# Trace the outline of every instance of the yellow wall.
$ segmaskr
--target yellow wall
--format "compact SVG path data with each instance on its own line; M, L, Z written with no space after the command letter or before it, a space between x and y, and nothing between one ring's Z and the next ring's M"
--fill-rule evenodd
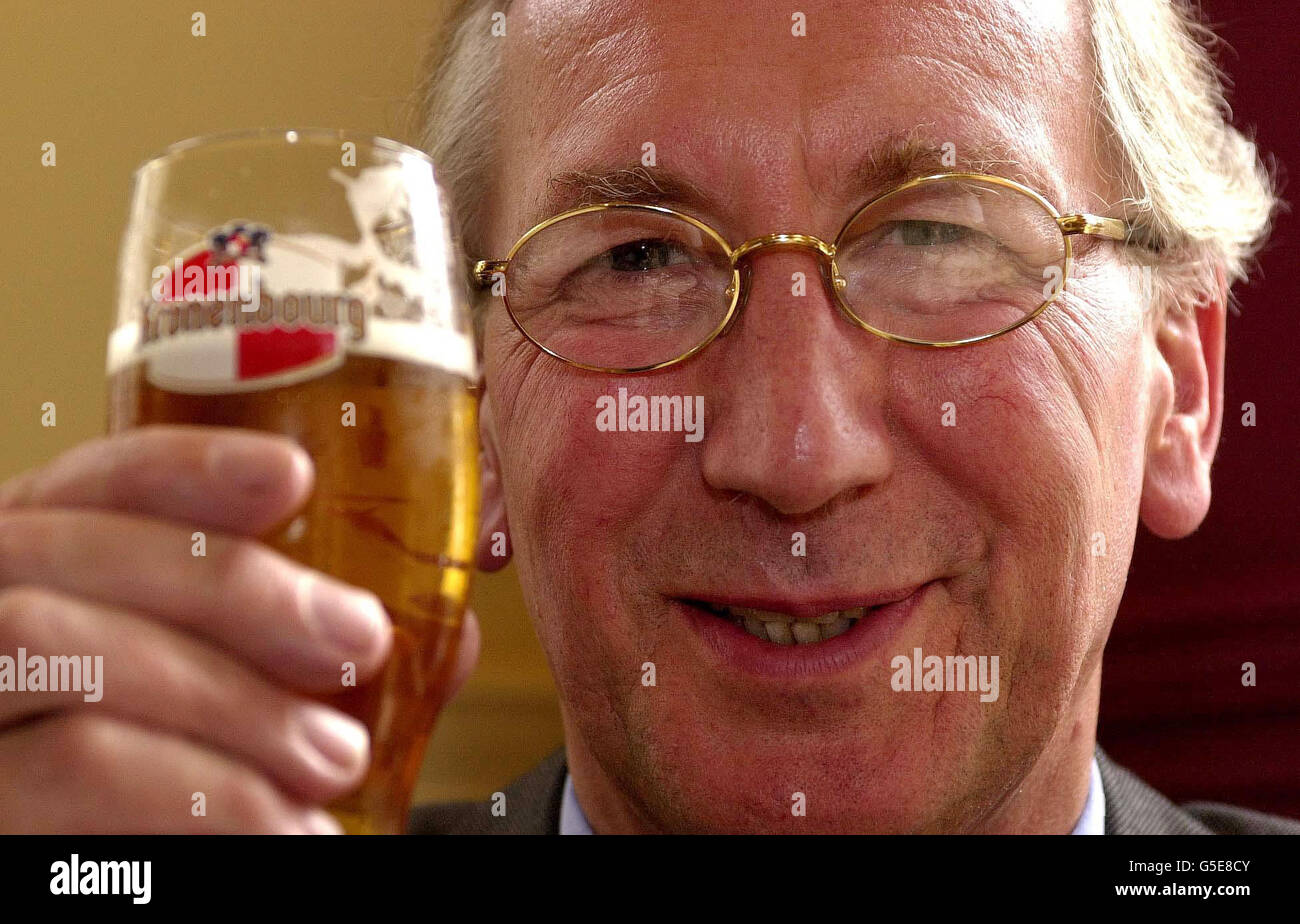
M103 357L112 306L115 265L132 170L139 162L174 140L206 133L267 125L343 127L409 141L406 102L424 44L439 23L444 4L438 0L315 0L309 4L244 0L46 2L42 0L6 0L0 30L0 191L4 220L0 230L0 401L0 478L41 462L104 429ZM512 569L491 577L480 575L472 601L483 625L483 654L476 675L443 715L428 755L416 800L483 797L528 768L561 741L558 707L545 663L526 616ZM57 403L57 427L40 427L40 406L48 400ZM41 166L41 145L48 140L57 144L57 166ZM206 37L191 36L191 12L206 13Z

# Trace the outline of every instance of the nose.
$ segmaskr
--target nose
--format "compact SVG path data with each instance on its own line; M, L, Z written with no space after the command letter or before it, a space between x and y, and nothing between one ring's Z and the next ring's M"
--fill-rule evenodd
M829 289L828 264L803 241L773 241L768 250L749 249L741 271L746 280L732 325L701 359L709 367L713 396L706 400L712 419L705 431L702 466L706 482L715 489L750 495L782 516L806 516L883 482L892 468L892 451L883 414L889 343L848 322Z

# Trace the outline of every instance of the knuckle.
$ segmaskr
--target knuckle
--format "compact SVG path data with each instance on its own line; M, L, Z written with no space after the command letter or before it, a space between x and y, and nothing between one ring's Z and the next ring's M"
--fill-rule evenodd
M48 729L48 754L53 764L67 773L83 780L90 779L110 780L120 752L121 731L119 723L106 717L83 713L69 713L52 720Z
M0 642L17 639L30 641L29 636L35 627L46 627L57 616L60 600L59 595L35 585L18 584L0 588Z
M30 470L18 474L0 483L0 509L24 506L32 502L37 470Z
M25 584L15 584L0 589L0 622L7 622L23 618L30 614L44 610L51 604L53 594L38 586Z
M134 484L141 480L148 481L151 474L155 472L162 459L149 452L149 441L140 439L139 433L128 433L118 437L110 437L93 449L99 456L99 477L104 484L111 486Z
M207 552L207 558L213 580L224 587L232 589L241 589L254 584L255 579L262 576L258 573L267 570L267 552L257 540L243 537L225 537L221 542L212 542L210 536Z
M33 515L28 512L0 512L0 580L6 580L14 567L24 558L37 536Z
M52 561L57 559L61 543L66 543L84 534L84 530L74 529L80 515L75 511L30 508L0 513L0 586L25 582L27 574L48 571Z
M228 724L236 724L240 717L231 714L228 705L237 698L238 689L232 686L230 677L215 678L211 663L221 655L207 656L207 652L185 651L184 644L180 649L155 651L150 668L150 685L158 702L165 705L167 713L178 720L193 722L196 727L210 730ZM204 645L196 641L195 646Z
M254 771L241 766L230 771L223 787L221 797L225 804L226 812L232 823L240 829L271 830L282 825L287 814L286 801L271 782Z
M208 556L213 580L228 596L246 601L257 608L276 613L280 617L301 621L299 597L299 583L307 572L299 566L292 564L256 539L243 537L227 537L217 543L209 543Z
M183 474L193 469L174 437L169 439L155 427L148 426L105 438L97 445L87 448L97 459L93 477L100 488L98 492L110 505L130 508L148 504L159 492L171 490L177 474Z

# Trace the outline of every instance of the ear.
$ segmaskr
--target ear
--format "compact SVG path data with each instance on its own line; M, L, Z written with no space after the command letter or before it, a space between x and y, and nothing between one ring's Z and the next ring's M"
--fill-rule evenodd
M485 389L480 400L478 420L480 441L479 461L480 473L480 510L479 531L476 548L476 565L482 571L493 572L501 569L508 563L512 555L502 479L490 398Z
M1210 470L1217 447L1222 422L1224 358L1227 290L1222 267L1216 270L1212 292L1190 294L1187 302L1170 306L1156 326L1148 373L1149 414L1140 516L1149 531L1162 538L1175 539L1189 535L1204 521L1211 499Z

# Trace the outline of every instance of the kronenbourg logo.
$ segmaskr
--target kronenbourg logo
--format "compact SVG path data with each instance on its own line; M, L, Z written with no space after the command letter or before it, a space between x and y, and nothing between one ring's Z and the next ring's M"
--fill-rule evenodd
M142 308L138 343L149 360L148 378L154 386L181 391L236 391L287 384L324 374L342 363L346 336L356 340L365 336L366 311L362 299L343 294L337 263L327 258L329 252L292 238L278 239L268 227L234 220L209 232L203 243L154 270L151 298Z
M121 323L109 336L107 368L110 376L140 362L151 385L169 391L198 394L230 393L292 384L332 372L351 353L425 364L472 378L477 374L472 335L457 319L450 281L459 270L449 229L428 209L411 210L412 201L437 202L437 189L431 172L408 174L395 165L364 168L354 176L334 169L329 174L341 187L354 220L355 236L347 232L286 231L236 217L203 233L195 244L154 269L148 293L132 292ZM415 258L414 241L420 241L424 262ZM430 258L442 253L444 266Z

